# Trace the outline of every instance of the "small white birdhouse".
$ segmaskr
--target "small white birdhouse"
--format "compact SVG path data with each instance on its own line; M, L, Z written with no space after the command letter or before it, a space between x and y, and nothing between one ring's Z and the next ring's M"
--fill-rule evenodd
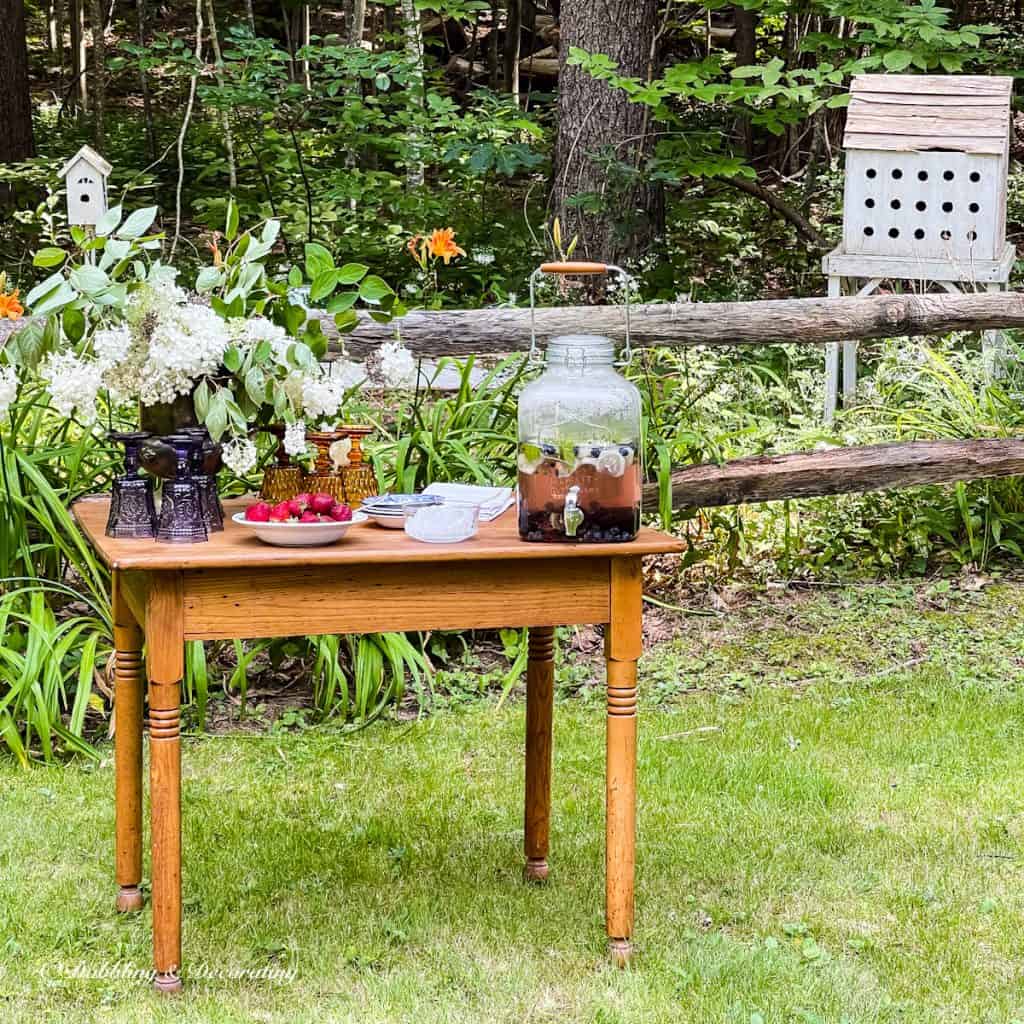
M60 174L66 184L69 223L73 225L85 225L94 226L107 211L107 180L113 167L101 156L88 146L83 146L61 169Z
M973 264L980 270L986 262L1001 262L1006 254L1005 205L1009 144L1011 77L930 75L860 75L853 78L844 141L846 157L842 256L894 257L924 264L944 263L962 268L959 279L983 281L990 278L970 274ZM931 267L901 276L940 279ZM884 267L866 267L857 272L876 277Z

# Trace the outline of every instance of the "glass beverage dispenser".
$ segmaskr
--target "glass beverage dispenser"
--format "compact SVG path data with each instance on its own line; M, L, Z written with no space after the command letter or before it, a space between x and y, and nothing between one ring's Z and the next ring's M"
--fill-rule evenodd
M613 341L604 337L580 334L556 337L549 342L544 373L521 391L518 412L518 501L520 538L532 542L593 543L633 541L639 528L641 496L641 397L636 387L617 372ZM602 273L622 270L601 264L544 264L531 279L531 309L534 281L539 273ZM627 285L625 363L630 359L628 289ZM536 333L531 358L536 354Z

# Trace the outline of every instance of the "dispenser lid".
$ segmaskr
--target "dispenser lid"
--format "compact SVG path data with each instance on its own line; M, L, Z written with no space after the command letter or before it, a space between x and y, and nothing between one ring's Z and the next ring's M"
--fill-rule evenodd
M557 336L550 340L547 353L549 361L581 360L591 364L605 361L613 362L615 355L614 343L610 338L596 335L574 334Z

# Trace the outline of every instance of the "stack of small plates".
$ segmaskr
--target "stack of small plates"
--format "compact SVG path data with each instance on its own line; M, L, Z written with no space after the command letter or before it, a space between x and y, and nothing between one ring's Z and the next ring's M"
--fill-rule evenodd
M409 507L423 507L443 504L443 499L434 495L418 494L388 494L369 498L360 505L360 511L364 513L374 522L383 527L393 529L403 529L405 520L404 508Z

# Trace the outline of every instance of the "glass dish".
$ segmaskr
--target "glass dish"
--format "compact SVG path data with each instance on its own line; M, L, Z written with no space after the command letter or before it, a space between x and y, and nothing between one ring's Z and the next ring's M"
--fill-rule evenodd
M404 508L404 528L407 535L413 539L426 543L445 544L459 543L474 537L478 531L480 506L471 503L447 501L438 505L411 505Z

